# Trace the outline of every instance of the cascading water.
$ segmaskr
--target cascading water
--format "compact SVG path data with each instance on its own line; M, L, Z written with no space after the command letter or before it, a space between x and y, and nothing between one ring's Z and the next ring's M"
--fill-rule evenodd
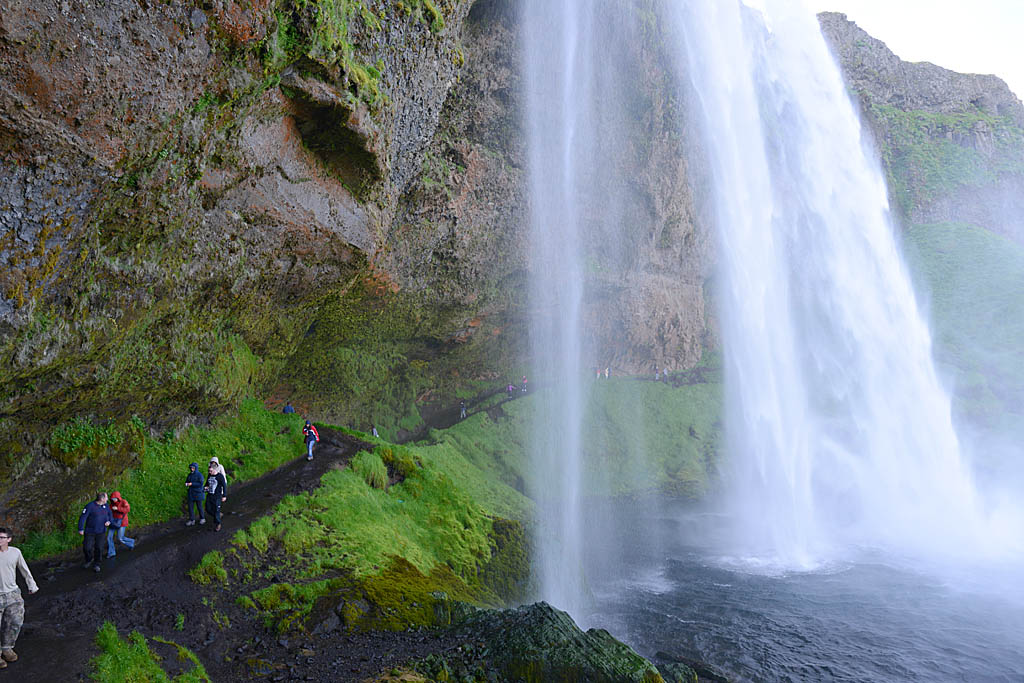
M850 547L880 548L901 554L939 556L1021 553L1018 523L985 511L960 452L949 400L933 366L930 337L894 239L883 175L864 144L858 118L813 14L793 0L764 0L756 10L736 0L690 0L671 9L686 44L681 56L699 103L714 183L713 202L721 238L722 322L726 364L729 447L738 519L746 553L786 567L808 567L838 557Z
M623 51L636 24L628 6L617 2L575 2L571 0L527 0L522 7L524 90L526 98L531 238L530 249L532 386L542 387L533 423L533 473L529 492L537 503L539 524L535 562L542 598L579 616L586 602L583 498L589 484L603 473L586 472L581 431L587 395L588 367L607 358L585 329L594 312L592 300L588 311L587 274L597 271L607 278L622 269L630 247L625 233L634 227L623 217L628 184L617 171L622 146L616 138L630 112L630 84L636 78ZM618 38L619 49L608 41Z

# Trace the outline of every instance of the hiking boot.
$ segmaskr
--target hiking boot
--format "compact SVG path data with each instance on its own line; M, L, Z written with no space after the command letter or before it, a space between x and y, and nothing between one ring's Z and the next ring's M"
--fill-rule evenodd
M110 553L112 554L107 554L106 557L107 559L111 559L116 557L116 553Z
M188 527L193 526L197 523L193 520L190 520L185 523L186 524L184 525Z
M313 456L311 455L307 455L307 461L311 461L313 460Z
M206 519L205 518L201 518L199 522L200 525L205 525L206 521Z
M93 565L93 563L91 562L87 562L82 565L83 570L84 569L90 569Z
M221 524L217 524L213 530L216 532L222 531L221 530Z
M93 567L94 572L98 573L101 572L101 568L99 564L94 564Z
M7 667L8 665L6 661L1 658L0 659L0 669L3 669Z
M0 652L0 657L3 661L10 662L14 662L18 660L18 656L13 649L5 649Z

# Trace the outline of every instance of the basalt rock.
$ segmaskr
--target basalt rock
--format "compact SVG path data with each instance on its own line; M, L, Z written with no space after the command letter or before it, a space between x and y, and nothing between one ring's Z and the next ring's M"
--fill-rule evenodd
M581 630L568 614L542 602L513 609L494 611L480 611L469 617L453 632L456 638L466 640L456 653L442 657L432 657L416 666L436 680L442 670L456 681L461 672L471 675L474 671L482 670L502 681L568 681L656 683L665 680L654 666L602 629Z

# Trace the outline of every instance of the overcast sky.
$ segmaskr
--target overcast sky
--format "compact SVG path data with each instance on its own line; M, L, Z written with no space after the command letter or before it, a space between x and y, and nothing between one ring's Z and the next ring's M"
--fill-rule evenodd
M1024 98L1024 0L805 0L814 11L836 11L844 13L868 33L886 43L891 50L906 61L927 61L952 70L967 73L995 74L1007 82L1018 98Z

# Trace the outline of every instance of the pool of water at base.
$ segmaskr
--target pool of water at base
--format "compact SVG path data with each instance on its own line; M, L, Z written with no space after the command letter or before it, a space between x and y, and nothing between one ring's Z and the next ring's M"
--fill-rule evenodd
M685 534L662 533L658 546L633 553L620 551L607 570L589 577L594 609L579 620L586 625L603 627L645 656L653 657L659 652L709 663L736 681L919 681L1024 682L1024 574L1011 570L984 575L970 572L940 574L874 558L819 567L809 571L773 571L749 559L731 557L687 541Z

